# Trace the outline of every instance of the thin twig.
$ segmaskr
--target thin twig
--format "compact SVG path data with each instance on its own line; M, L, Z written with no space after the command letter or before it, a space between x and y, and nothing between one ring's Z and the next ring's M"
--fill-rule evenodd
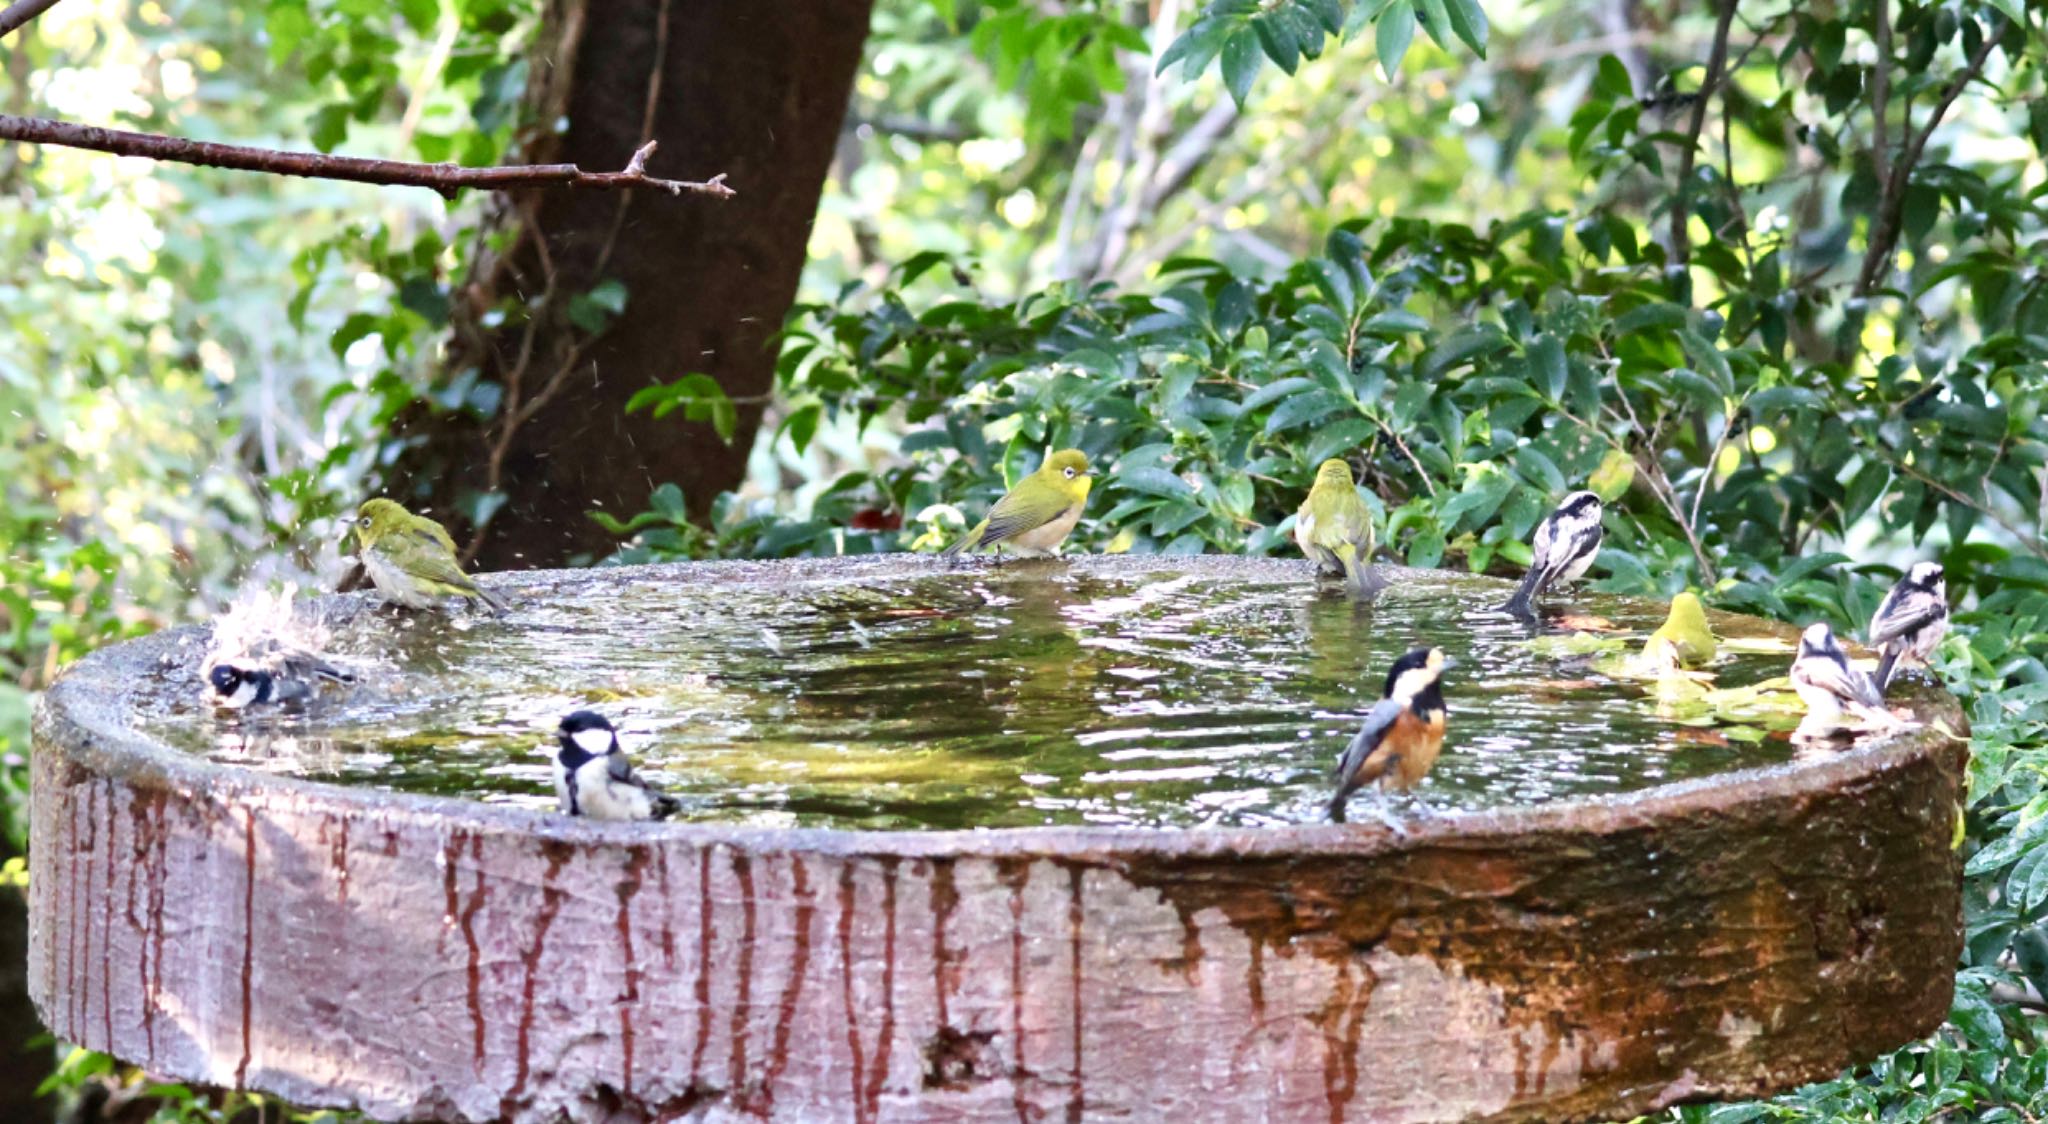
M1877 53L1872 72L1872 107L1874 131L1873 162L1877 181L1882 184L1889 178L1888 126L1887 121L1889 89L1889 74L1892 61L1892 32L1889 12L1890 0L1875 0L1875 36Z
M1858 296L1869 296L1886 270L1896 248L1901 227L1904 199L1911 175L1932 135L1942 123L1948 111L1964 89L1981 74L1991 52L2004 32L2006 22L2000 17L1986 34L1964 69L1944 88L1923 128L1916 134L1913 130L1909 111L1902 124L1906 141L1888 180L1884 181L1879 210L1854 292Z
M1884 446L1873 440L1865 444L1870 450L1894 470L1987 517L2012 536L2022 549L2042 559L2048 559L2048 548L2042 545L2037 534L2029 534L2013 524L1986 502L1979 501L1932 477L1893 455Z
M1738 0L1722 0L1704 79L1692 107L1692 114L1680 154L1675 195L1672 212L1671 261L1680 266L1688 264L1690 256L1689 235L1691 180L1695 165L1696 153L1711 98L1719 82L1727 60L1728 42Z
M1737 417L1737 409L1724 409L1723 426L1708 458L1700 484L1695 493L1687 524L1693 528L1697 527L1703 502L1717 474L1719 458L1734 429Z
M20 0L0 12L0 38L4 38L8 34L29 22L56 4L59 0Z
M573 164L483 167L419 163L277 150L102 128L41 118L0 115L0 139L67 147L195 165L383 185L427 187L449 197L466 188L495 189L558 187L605 189L651 188L675 195L694 194L725 198L735 195L721 174L705 182L658 179L638 171L588 172ZM644 166L646 150L633 155Z

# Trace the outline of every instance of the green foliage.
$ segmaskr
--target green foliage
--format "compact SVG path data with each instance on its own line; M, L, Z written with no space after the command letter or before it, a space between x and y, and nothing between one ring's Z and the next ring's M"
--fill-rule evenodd
M1201 14L1161 57L1159 70L1179 63L1185 76L1194 77L1219 58L1224 82L1234 100L1242 107L1261 67L1268 62L1291 76L1303 61L1321 57L1328 37L1353 35L1372 24L1378 58L1385 73L1394 75L1408 50L1418 25L1441 47L1450 48L1455 38L1483 59L1487 53L1489 18L1476 0L1209 0Z

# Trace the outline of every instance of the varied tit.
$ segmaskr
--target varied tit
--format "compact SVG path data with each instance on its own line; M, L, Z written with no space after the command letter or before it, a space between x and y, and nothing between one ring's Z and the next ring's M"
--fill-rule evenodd
M1551 590L1575 581L1584 575L1596 557L1603 537L1602 524L1603 506L1597 495L1589 491L1578 491L1570 494L1537 528L1532 545L1532 562L1518 590L1502 607L1505 612L1522 617L1532 616L1536 599Z
M1794 689L1809 711L1796 733L1805 737L1826 736L1845 729L1892 728L1900 723L1883 705L1881 692L1872 678L1852 665L1827 623L1815 622L1803 632L1789 676Z
M1332 818L1341 819L1345 804L1357 789L1378 782L1386 789L1396 790L1414 787L1434 765L1444 737L1447 713L1441 689L1441 674L1454 663L1439 647L1412 650L1395 661L1386 680L1383 697L1368 713L1363 725L1342 756L1336 770L1337 791L1329 805Z
M1879 690L1884 691L1901 664L1924 666L1948 628L1949 618L1944 569L1938 562L1925 561L1914 564L1887 594L1870 622L1868 644L1881 653L1874 679Z
M1078 522L1092 483L1085 454L1075 448L1053 452L1036 472L1022 480L996 503L985 520L940 553L947 555L993 546L1025 557L1054 553Z
M1703 605L1697 595L1689 591L1680 593L1673 599L1667 620L1651 635L1645 645L1643 654L1646 660L1656 667L1687 668L1703 666L1714 658L1717 643L1705 614Z
M620 746L614 728L600 713L581 709L564 717L557 730L559 747L554 768L554 781L562 813L609 821L663 820L679 809L679 802L638 776Z
M438 521L414 515L392 500L378 498L364 502L358 512L354 527L359 556L372 583L386 600L413 609L434 607L442 597L453 596L479 600L499 613L509 608L503 599L478 586L460 567L454 542Z
M345 685L354 683L355 675L311 654L270 639L240 655L211 661L205 672L215 705L229 710L261 705L302 702L315 697L325 684Z
M1318 573L1341 574L1350 588L1357 593L1369 592L1373 586L1371 564L1375 538L1371 513L1356 491L1349 466L1343 459L1329 459L1321 464L1313 487L1297 513L1293 536L1303 553L1317 565Z

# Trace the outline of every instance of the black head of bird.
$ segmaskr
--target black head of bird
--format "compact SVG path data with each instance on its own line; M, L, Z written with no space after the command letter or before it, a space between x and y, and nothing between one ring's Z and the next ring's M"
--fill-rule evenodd
M594 757L604 756L617 748L616 730L605 717L592 710L578 710L564 717L558 727L559 756L565 767L573 769Z

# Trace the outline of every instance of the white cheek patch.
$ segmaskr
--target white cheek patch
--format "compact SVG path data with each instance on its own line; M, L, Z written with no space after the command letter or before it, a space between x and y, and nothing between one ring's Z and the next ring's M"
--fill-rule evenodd
M219 698L223 706L235 709L245 708L254 703L258 694L258 687L246 677L238 680L233 691Z
M597 756L603 756L611 750L614 735L612 731L600 728L593 728L578 731L571 735L572 741L585 752Z

